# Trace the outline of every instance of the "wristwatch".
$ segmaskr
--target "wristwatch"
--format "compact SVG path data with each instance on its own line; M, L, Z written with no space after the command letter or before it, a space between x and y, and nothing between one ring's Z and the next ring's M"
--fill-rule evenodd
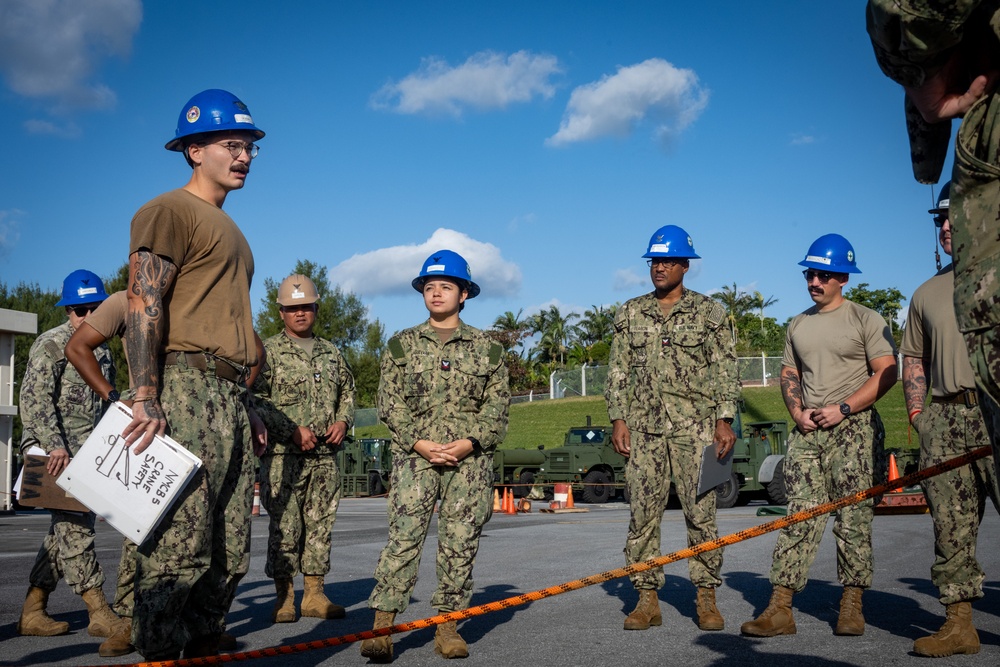
M116 389L112 389L108 394L107 402L112 403L118 402L120 399L120 393Z
M467 438L472 444L475 450L476 449L481 449L481 445L480 442L477 438L471 436L467 436Z
M851 407L846 402L839 404L839 408L842 415L847 416L851 415Z

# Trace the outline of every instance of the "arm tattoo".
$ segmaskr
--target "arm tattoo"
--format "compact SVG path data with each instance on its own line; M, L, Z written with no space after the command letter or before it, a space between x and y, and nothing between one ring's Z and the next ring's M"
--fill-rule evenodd
M921 358L904 356L902 373L904 396L908 413L922 408L926 399L928 388L928 382L927 378L929 367L928 361Z
M159 385L158 366L158 357L165 330L163 296L172 284L177 273L177 267L167 260L148 251L140 250L130 256L128 295L129 306L127 316L126 340L130 355L130 365L136 390L146 388L145 393L157 393Z
M794 414L797 411L804 409L803 402L803 397L800 377L797 370L788 366L783 366L780 376L780 383L783 400L790 414Z

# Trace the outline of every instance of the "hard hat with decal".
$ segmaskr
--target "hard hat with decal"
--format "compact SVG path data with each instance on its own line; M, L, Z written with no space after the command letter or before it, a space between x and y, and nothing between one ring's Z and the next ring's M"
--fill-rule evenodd
M441 250L433 254L426 259L418 276L410 283L416 291L422 292L424 282L428 279L432 279L436 277L450 277L465 283L468 294L467 298L474 298L481 293L480 287L471 279L471 270L465 259L459 254L449 250Z
M811 244L803 261L798 262L799 266L835 273L861 273L856 264L856 257L853 247L847 239L838 234L831 233L820 237Z
M102 280L94 273L87 270L79 269L69 274L63 281L62 298L54 305L59 306L72 306L102 302L108 298Z
M277 299L277 303L282 306L289 306L303 304L313 304L319 300L318 291L313 281L307 276L300 274L293 274L282 281L278 288Z
M936 207L928 210L928 213L935 214L943 214L949 212L950 198L950 191L951 181L947 181L941 189L938 199Z
M650 239L646 253L641 257L648 258L654 258L663 257L697 259L701 257L695 253L692 240L685 230L675 225L666 225L657 230Z
M264 137L265 133L255 126L248 108L243 102L230 92L218 89L210 89L201 92L192 97L180 112L175 137L166 143L165 148L172 151L183 151L186 143L184 139L193 135L223 131L249 131L257 141Z

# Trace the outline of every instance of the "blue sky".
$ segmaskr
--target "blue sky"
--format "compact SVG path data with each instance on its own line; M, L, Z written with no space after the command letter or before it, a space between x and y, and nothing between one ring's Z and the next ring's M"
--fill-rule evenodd
M670 223L686 228L703 260L693 263L685 285L705 294L729 284L779 300L766 313L780 322L811 305L797 264L814 238L836 231L853 242L862 274L851 279L877 288L896 287L908 296L934 271L931 189L912 180L900 89L878 70L864 27L864 1L820 2L515 1L499 2L269 2L6 0L0 4L0 102L5 131L0 169L0 279L10 285L25 280L53 289L76 267L108 275L126 260L130 217L148 199L186 183L190 171L179 154L164 150L184 103L199 90L224 87L241 97L266 135L244 190L230 194L225 209L244 230L256 257L253 303L258 308L266 276L281 280L301 258L327 265L333 282L358 295L390 333L426 318L421 299L409 285L427 254L446 246L465 255L483 292L462 314L469 323L486 328L505 310L530 314L555 303L565 313L626 300L651 289L642 254L653 230Z

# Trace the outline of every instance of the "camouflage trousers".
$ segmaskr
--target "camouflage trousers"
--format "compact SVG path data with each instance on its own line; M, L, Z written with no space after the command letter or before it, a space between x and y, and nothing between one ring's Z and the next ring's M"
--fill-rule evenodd
M112 605L113 610L121 617L133 617L137 550L137 546L129 538L124 538L119 562L115 595Z
M179 652L188 641L224 631L224 620L239 583L249 568L250 518L253 494L253 462L247 413L243 404L244 390L237 384L179 365L164 368L161 401L169 425L168 433L201 459L203 465L153 534L138 548L132 640L146 660L153 660Z
M932 581L939 589L939 600L944 605L983 598L982 584L985 575L976 558L978 532L985 510L987 495L991 498L995 507L1000 511L1000 491L993 462L989 459L982 459L971 464L925 480L922 485L933 518L935 539L935 560L931 570ZM952 404L930 403L913 421L920 434L920 467L925 468L981 447L989 443L979 408Z
M307 575L326 575L330 569L332 534L341 493L341 481L335 455L302 455L291 454L261 457L261 472L262 476L261 501L269 515L269 534L265 573L270 578L290 579L300 573Z
M432 465L418 454L394 450L390 488L387 501L389 532L387 545L382 551L375 573L376 585L369 599L369 606L377 610L401 612L407 608L417 577L421 555L436 501L440 499L438 518L438 549L436 563L438 586L430 602L433 607L444 612L467 608L471 600L473 587L472 570L483 526L492 515L493 472L491 455L475 453L462 460L457 468Z
M715 419L711 418L694 425L682 436L655 435L632 431L631 436L631 452L626 469L626 481L630 497L630 522L624 551L627 565L655 558L661 555L661 527L672 477L685 519L688 546L717 539L716 512L716 493L714 489L699 496L697 492L703 448L713 442ZM716 549L688 559L690 579L696 586L713 588L721 585L722 549ZM665 581L663 569L657 568L630 576L635 589L660 589Z
M789 501L787 510L789 515L857 492L886 481L887 469L884 451L884 430L878 413L872 408L847 417L832 429L821 429L805 434L796 429L790 434L784 472ZM872 527L874 498L836 511L833 530L837 545L838 580L845 586L867 588L871 587L873 570ZM827 515L788 526L780 531L774 551L770 579L772 584L800 591L806 586L808 571L816 556L827 522Z
M29 584L49 592L55 591L59 579L64 578L78 596L91 589L101 587L105 581L105 576L98 561L94 544L95 515L91 513L65 512L51 509L51 522L49 531L43 541L29 576Z
M1000 479L1000 383L1000 327L995 327L988 330L970 333L964 335L976 375L979 392L980 408L990 442L993 448L992 460L996 476Z

